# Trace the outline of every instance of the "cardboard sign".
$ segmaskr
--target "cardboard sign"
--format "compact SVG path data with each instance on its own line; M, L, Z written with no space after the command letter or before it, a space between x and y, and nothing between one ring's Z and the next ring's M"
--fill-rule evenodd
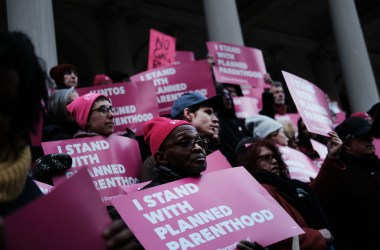
M159 116L158 111L158 105L154 98L152 98L155 94L155 90L151 83L142 83L137 86L135 83L121 83L119 84L105 85L93 87L81 88L76 89L79 95L83 95L89 93L97 93L102 94L111 100L113 106L117 110L114 114L114 129L115 133L120 134L125 133L127 127L132 130L135 134L137 136L143 135L143 124L147 121Z
M86 171L80 171L77 175L53 190L51 193L36 200L5 218L5 234L6 249L53 249L57 250L78 249L87 249L102 250L106 249L106 245L102 235L107 226L111 224L111 220L105 208L99 200L99 197Z
M175 60L174 64L178 64L182 63L191 62L195 61L195 57L193 52L191 51L176 51L175 54Z
M259 87L255 88L248 86L241 86L243 94L243 95L257 100L257 106L258 110L261 110L263 108L262 101L262 93L264 92L264 88Z
M232 44L217 42L207 42L207 46L209 54L214 57L215 65L213 68L216 81L225 83L249 85L255 87L264 86L264 75L266 74L266 70L263 56L261 50Z
M176 40L175 38L165 34L157 31L151 28L150 33L149 49L148 64L148 70L161 67L168 66L174 63Z
M113 203L125 222L146 249L155 249L159 250L166 249L235 249L237 243L243 239L255 241L262 245L266 246L287 238L303 233L302 229L292 219L258 182L242 167L237 167L205 174L197 178L187 178L136 192L114 199Z
M234 97L233 100L234 105L237 118L239 118L244 119L252 116L258 114L258 103L257 99L243 96L245 97Z
M146 81L151 83L155 87L156 93L156 97L159 107L159 111L160 115L165 115L170 114L171 107L176 99L183 94L187 92L199 92L209 98L216 95L214 84L210 70L210 66L206 60L197 61L170 66L152 70L140 73L131 77L132 81L137 83Z
M223 154L218 150L206 156L207 167L204 173L207 173L220 170L227 169L228 169L232 167Z
M315 140L311 139L310 140L310 141L314 150L318 153L321 159L325 159L328 153L328 149L327 149L326 145L323 144Z
M139 183L140 168L142 164L138 145L137 141L132 139L115 135L107 137L99 136L41 143L45 154L62 153L70 155L73 161L71 168L62 175L52 179L55 186L73 175L82 168L86 168L93 180L94 185L99 192L102 201L108 206L109 200L124 193L120 186L125 185L129 185Z
M45 183L34 180L34 181L41 191L42 193L46 195L47 194L51 192L54 188L54 186L49 185Z
M315 178L319 172L319 168L316 168L310 158L301 152L292 148L283 146L279 146L279 149L282 155L283 160L284 160L288 167L289 172L292 179L296 179L305 182L310 182L310 178Z
M332 119L327 100L326 95L323 91L313 84L299 77L284 71L282 72L290 93L299 113L303 120L305 124L308 131L314 133L319 134L324 136L328 136L328 132L333 131L333 124Z

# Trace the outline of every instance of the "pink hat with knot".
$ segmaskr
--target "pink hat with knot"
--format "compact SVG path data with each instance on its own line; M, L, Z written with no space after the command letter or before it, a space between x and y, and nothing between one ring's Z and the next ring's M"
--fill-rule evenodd
M193 125L183 120L173 120L163 117L158 117L144 123L143 127L144 135L144 139L150 146L151 152L153 156L159 149L161 145L168 135L177 127L181 125Z
M104 74L97 74L99 75L95 75L93 83L93 86L98 86L104 84L102 85L106 84L110 84L113 83L111 78L108 76Z
M102 97L109 99L103 95L95 93L89 93L84 95L77 98L66 107L69 113L74 119L79 126L84 130L93 104L95 102L97 98Z

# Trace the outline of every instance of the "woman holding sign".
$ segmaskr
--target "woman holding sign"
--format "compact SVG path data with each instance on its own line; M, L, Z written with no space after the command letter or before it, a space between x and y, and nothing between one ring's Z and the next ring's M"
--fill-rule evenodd
M342 145L342 142L335 132L329 132L330 138L328 144L328 155L317 177L309 184L296 180L290 179L288 168L283 160L277 147L272 143L261 140L255 142L248 147L241 157L242 164L267 190L272 196L293 218L304 230L305 234L299 236L301 249L313 249L317 250L321 249L331 249L332 242L333 238L329 230L329 225L318 199L324 199L330 188L334 183L337 178L343 171L345 167L341 162L337 160L338 153ZM274 246L283 249L290 249L290 239L274 244Z

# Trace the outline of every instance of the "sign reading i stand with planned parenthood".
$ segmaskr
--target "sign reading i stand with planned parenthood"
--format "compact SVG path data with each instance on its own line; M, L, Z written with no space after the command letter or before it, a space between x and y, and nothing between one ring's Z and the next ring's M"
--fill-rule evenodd
M333 130L333 123L326 95L323 91L316 86L310 82L299 77L284 71L282 72L290 93L299 113L303 120L305 124L308 131L314 133L319 134L324 136L328 136L328 132Z
M160 116L170 114L171 107L176 99L183 94L187 92L198 92L209 98L216 95L216 93L209 65L207 60L199 60L199 61L184 63L151 70L140 73L131 77L132 81L139 85L140 82L150 82L155 88L156 92L156 102L158 103ZM149 97L147 101L155 101L154 99Z
M244 239L255 241L262 245L266 246L287 238L303 233L302 229L256 180L242 167L235 167L204 174L200 177L186 178L135 192L113 199L112 202L125 222L145 248L157 250L170 249L235 249L238 242Z
M215 64L213 68L216 81L226 83L245 85L249 85L255 87L259 87L264 85L264 76L266 73L266 69L262 53L262 51L257 49L232 44L216 42L207 42L207 47L210 55L214 58Z

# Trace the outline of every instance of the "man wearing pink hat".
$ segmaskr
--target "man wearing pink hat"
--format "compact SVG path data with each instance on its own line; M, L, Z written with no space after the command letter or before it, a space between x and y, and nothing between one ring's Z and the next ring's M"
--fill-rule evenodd
M162 117L158 117L146 122L144 125L144 139L149 145L153 156L156 162L156 166L155 168L157 175L150 184L149 184L143 188L147 188L183 178L193 176L199 176L207 167L205 150L207 145L206 140L201 139L195 127L189 123L183 120L173 120Z

